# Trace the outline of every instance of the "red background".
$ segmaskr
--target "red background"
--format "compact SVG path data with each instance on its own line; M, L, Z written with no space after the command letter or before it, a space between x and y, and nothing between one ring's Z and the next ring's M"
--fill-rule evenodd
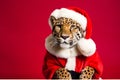
M80 7L86 10L89 14L92 20L93 24L93 33L92 37L96 43L97 44L97 48L102 59L104 66L104 72L102 77L105 78L120 78L120 60L119 55L120 57L119 51L120 39L119 35L120 31L119 21L120 17L120 13L119 0L0 0L0 78L44 78L42 74L42 69L43 59L45 54L44 41L47 36L51 33L50 28L48 24L48 19L51 12L52 11L57 8L65 7L74 6Z

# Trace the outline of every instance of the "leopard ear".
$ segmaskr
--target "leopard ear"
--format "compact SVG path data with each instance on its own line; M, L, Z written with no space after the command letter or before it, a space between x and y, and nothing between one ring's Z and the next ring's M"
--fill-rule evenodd
M53 21L57 19L53 16L50 16L50 21Z
M50 16L50 23L53 28L54 24L54 23L56 19L54 16Z

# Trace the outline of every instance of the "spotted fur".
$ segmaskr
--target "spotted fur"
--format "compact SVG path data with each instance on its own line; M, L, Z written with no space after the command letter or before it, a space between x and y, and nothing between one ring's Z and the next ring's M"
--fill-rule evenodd
M72 46L76 45L77 41L81 38L84 37L83 33L84 35L84 30L82 28L80 24L70 18L61 17L57 19L53 16L51 16L50 19L52 27L52 32L53 36L58 44L61 46L59 47L67 48L74 47Z
M79 78L82 80L87 80L92 79L95 72L94 68L90 67L91 66L87 66L82 70L81 74Z
M91 66L86 66L82 71L79 77L80 80L89 80L93 79L94 74L95 72L94 68L90 67ZM60 68L57 70L56 71L54 74L53 79L65 79L69 80L73 78L72 77L70 73L69 73L67 69L63 68Z
M58 68L60 69L56 70L55 75L54 73L53 79L65 79L70 80L72 78L70 73L64 68Z

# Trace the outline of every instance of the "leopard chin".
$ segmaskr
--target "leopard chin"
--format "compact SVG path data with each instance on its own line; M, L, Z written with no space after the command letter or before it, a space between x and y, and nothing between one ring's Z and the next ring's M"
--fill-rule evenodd
M67 48L65 49L72 47L68 44L63 43L61 44L60 45L61 48Z
M67 43L60 43L59 46L64 49L66 49L74 47L76 44L77 43L70 42L69 44Z

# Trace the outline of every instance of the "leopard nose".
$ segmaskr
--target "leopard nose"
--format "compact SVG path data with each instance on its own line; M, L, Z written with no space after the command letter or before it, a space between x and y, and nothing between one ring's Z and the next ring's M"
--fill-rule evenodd
M63 39L67 39L69 36L61 36Z

